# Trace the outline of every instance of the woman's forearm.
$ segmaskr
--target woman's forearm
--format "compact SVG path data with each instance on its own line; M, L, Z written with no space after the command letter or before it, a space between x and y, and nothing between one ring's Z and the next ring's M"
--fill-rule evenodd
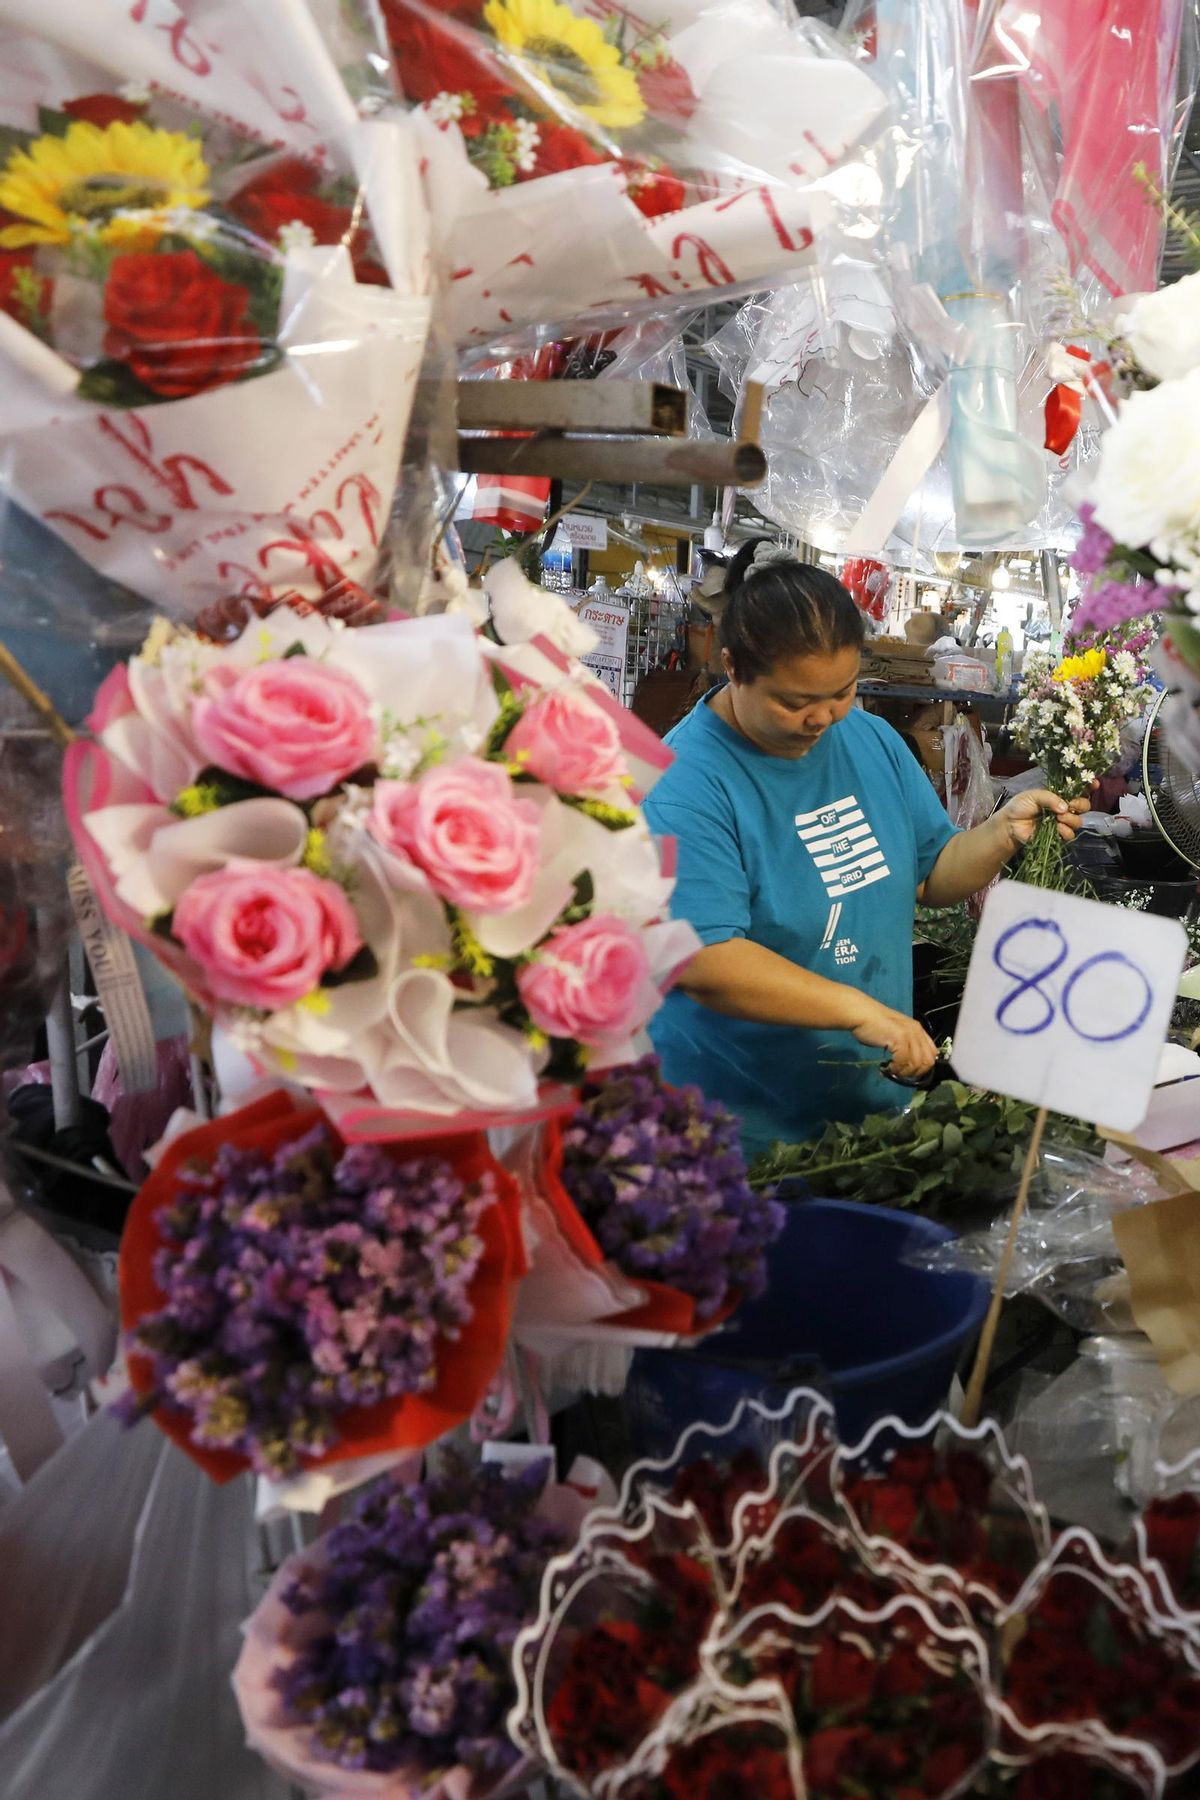
M1015 852L1016 847L1002 815L998 814L971 830L957 833L946 843L921 891L922 903L932 907L944 907L954 905L988 886Z
M760 944L739 938L703 948L682 974L677 984L692 998L715 1011L740 1020L794 1027L854 1031L864 1020L873 1003L857 989L809 972Z

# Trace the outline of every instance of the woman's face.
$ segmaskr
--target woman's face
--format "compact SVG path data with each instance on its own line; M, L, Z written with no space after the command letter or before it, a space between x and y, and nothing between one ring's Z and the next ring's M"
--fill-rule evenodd
M730 678L732 705L739 728L759 748L773 755L794 759L805 756L828 729L846 716L854 704L862 654L856 645L833 652L782 658L768 671L751 682L739 683L726 653L725 666Z

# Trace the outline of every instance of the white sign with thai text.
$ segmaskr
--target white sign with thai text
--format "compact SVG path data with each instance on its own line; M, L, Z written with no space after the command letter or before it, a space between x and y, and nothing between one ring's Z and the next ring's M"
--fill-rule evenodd
M598 641L595 649L582 658L584 665L597 675L619 702L622 698L629 625L629 609L620 601L588 600L578 611L578 618L596 633Z

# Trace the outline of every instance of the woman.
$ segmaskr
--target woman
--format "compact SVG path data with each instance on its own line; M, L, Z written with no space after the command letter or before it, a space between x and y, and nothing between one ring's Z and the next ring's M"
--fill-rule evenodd
M905 1102L905 1090L882 1077L883 1066L907 1080L925 1074L937 1059L934 1043L911 1016L913 904L949 906L982 889L1029 838L1043 809L1056 813L1062 838L1072 839L1088 802L1065 803L1043 788L1023 793L982 825L965 833L952 826L919 764L888 724L854 707L863 635L863 619L849 594L829 573L792 560L763 540L745 546L730 567L723 629L725 684L698 704L667 738L676 758L645 804L653 829L679 842L674 912L692 923L704 944L653 1023L652 1036L669 1080L696 1084L740 1116L747 1151L813 1135L830 1119L851 1121Z

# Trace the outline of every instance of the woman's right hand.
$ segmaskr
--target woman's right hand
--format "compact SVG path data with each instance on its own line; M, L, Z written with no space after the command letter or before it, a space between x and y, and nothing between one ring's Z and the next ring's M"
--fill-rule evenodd
M892 1073L904 1079L916 1079L928 1073L936 1063L938 1053L934 1042L914 1019L863 996L864 1008L861 1021L852 1027L854 1037L864 1045L886 1049L892 1053L888 1066Z

